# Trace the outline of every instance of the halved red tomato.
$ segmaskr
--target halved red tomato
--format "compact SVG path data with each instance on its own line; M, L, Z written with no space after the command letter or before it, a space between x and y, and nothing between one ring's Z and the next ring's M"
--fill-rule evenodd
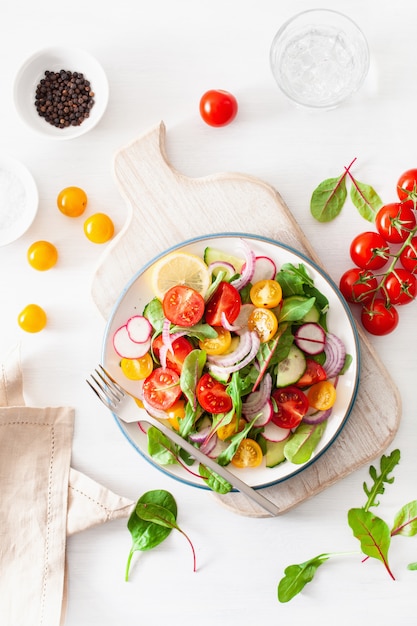
M180 375L182 368L186 356L193 350L193 346L189 340L185 337L177 337L172 343L172 351L169 349L166 356L166 363L167 367L173 370ZM159 361L160 350L163 344L162 335L158 335L152 343L152 348L155 356Z
M212 326L222 326L222 314L224 313L228 322L233 323L238 316L241 308L241 298L239 293L235 287L229 283L223 281L219 283L217 288L206 304L205 315L206 323Z
M228 394L225 385L215 380L209 373L205 373L198 382L196 390L198 402L204 410L210 413L217 414L227 412L232 409L232 399Z
M204 298L195 290L185 285L176 285L167 291L163 299L163 308L166 318L173 324L185 327L190 327L198 323L202 318L204 311Z
M296 386L299 387L306 387L321 381L325 380L327 376L325 369L316 361L312 359L306 358L306 369L304 373L301 378L297 381Z
M305 392L293 385L274 390L271 395L273 400L274 410L272 420L276 425L282 428L296 428L299 424L309 408L309 402Z
M179 382L179 375L171 369L159 367L155 369L145 380L143 384L143 395L144 399L151 407L162 410L167 410L178 400L182 393Z

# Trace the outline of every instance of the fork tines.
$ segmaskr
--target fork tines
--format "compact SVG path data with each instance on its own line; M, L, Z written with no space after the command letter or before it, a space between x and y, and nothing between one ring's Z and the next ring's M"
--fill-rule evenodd
M115 381L111 379L109 375L103 367L100 365L95 370L96 377L91 373L91 378L94 383L94 386L88 379L87 382L91 388L96 394L102 402L112 409L114 409L120 401L125 395L123 390Z

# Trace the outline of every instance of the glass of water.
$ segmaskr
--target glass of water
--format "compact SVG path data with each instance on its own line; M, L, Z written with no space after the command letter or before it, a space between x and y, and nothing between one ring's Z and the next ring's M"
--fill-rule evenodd
M313 9L302 12L289 20L278 30L273 40L270 51L270 61L272 72L279 87L287 97L301 106L319 109L330 109L335 107L359 89L367 74L369 67L369 51L366 39L358 26L348 17L336 11L323 9Z

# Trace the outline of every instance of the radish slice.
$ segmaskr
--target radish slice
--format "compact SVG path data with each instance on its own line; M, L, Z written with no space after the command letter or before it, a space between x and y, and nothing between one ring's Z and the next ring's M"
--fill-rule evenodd
M257 256L255 259L255 268L251 283L255 284L258 281L267 279L274 280L277 273L277 269L275 263L271 258L264 256Z
M252 426L257 427L264 427L269 423L272 418L273 414L273 408L271 400L267 400L260 410L256 412L257 418ZM252 418L255 416L253 415L250 417Z
M127 325L125 324L116 330L113 336L113 346L118 355L123 358L133 359L142 357L150 350L151 340L150 338L146 341L140 343L133 340L132 339L128 331Z
M298 348L307 354L312 355L318 354L324 350L326 339L326 334L323 328L318 324L314 322L309 322L299 326L295 333L294 340Z
M264 438L268 441L275 442L283 441L288 438L291 433L291 429L287 429L277 426L273 421L269 421L264 428L263 434Z
M131 340L137 343L143 343L148 341L151 335L152 331L152 327L149 321L143 316L139 315L135 315L128 319L126 323L127 330Z

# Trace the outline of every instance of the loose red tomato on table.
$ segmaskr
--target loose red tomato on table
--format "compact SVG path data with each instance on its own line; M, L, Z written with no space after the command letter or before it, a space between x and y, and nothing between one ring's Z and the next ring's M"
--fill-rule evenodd
M382 268L388 261L390 251L386 241L380 233L370 231L361 233L354 238L350 247L350 255L353 262L359 267L363 269L374 270Z
M272 420L276 425L282 428L294 428L298 426L307 411L309 406L309 402L305 393L294 385L290 385L273 391L271 395L273 401L274 409Z
M187 355L193 350L193 346L189 340L185 337L179 337L172 341L171 346L172 350L168 349L166 356L166 363L167 367L173 370L179 375L181 372L184 361ZM160 353L163 343L162 335L158 335L152 342L152 349L156 358L159 360Z
M375 225L378 231L387 242L398 244L405 242L411 231L416 225L416 220L413 208L413 203L409 201L404 202L392 203L383 206L377 213L375 219Z
M213 295L211 296L206 304L205 313L205 319L207 323L212 326L222 326L222 315L224 314L229 323L233 323L238 316L241 308L241 298L239 293L235 287L229 283L222 281L219 284Z
M198 382L196 389L197 399L202 408L207 412L216 414L228 412L232 409L232 399L228 394L225 385L215 380L209 373L205 373Z
M406 171L399 177L397 184L397 193L400 200L410 200L417 201L417 169L413 168Z
M370 271L359 268L351 268L344 273L340 279L339 286L341 293L348 302L355 303L363 303L369 300L375 292L378 286L378 281L374 274Z
M216 127L224 126L232 122L236 117L238 110L238 106L236 98L229 92L222 90L209 90L201 97L199 106L200 110L200 114L204 122L211 126Z
M155 369L145 380L143 384L143 396L145 401L151 406L156 409L165 411L171 407L178 400L182 393L179 382L179 376L176 372L169 368L164 368L160 367Z
M204 299L197 291L185 285L176 285L167 291L163 299L163 308L164 314L169 321L174 324L185 327L190 327L198 323L201 319L203 315L205 306Z
M397 327L399 319L398 312L394 306L388 306L385 299L377 298L372 303L364 306L361 312L361 322L365 329L371 334L379 336L385 335L391 333Z
M296 386L299 387L307 387L318 382L323 381L327 378L327 374L325 370L322 365L313 359L306 358L306 369L304 373L301 378L297 381Z
M413 237L409 245L408 244L400 254L400 261L404 269L405 269L413 273L417 273L417 237Z
M413 301L417 294L417 279L412 273L402 268L398 268L388 274L385 281L384 286L391 304L402 305L407 304Z

